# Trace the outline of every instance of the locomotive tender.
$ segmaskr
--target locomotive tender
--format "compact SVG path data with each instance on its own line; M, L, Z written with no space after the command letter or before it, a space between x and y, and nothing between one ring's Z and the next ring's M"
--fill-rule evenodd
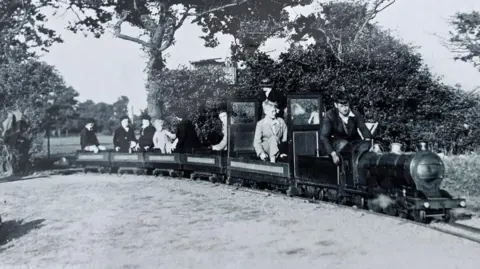
M374 141L356 141L348 144L340 153L341 162L338 166L334 164L329 156L322 156L323 146L319 139L322 120L320 116L317 122L310 122L307 111L320 114L323 110L322 95L317 93L294 93L287 96L287 103L290 112L287 119L289 144L288 162L271 163L259 160L254 151L253 142L256 123L261 117L261 106L257 100L249 99L230 100L229 104L228 123L228 151L220 152L200 150L187 154L163 154L155 152L135 153L121 153L110 151L95 153L77 151L76 164L83 167L87 170L92 169L102 172L113 172L122 173L127 170L136 172L156 175L166 173L171 176L189 176L193 179L207 176L213 183L218 181L230 184L238 182L244 185L258 187L267 186L286 191L288 195L312 197L320 200L352 205L365 209L422 222L427 222L436 217L450 222L452 208L466 208L465 199L455 198L440 188L445 172L444 164L438 155L426 149L421 149L416 152L379 152L373 150ZM376 202L380 196L387 202L380 203ZM298 107L302 108L303 114L295 112Z

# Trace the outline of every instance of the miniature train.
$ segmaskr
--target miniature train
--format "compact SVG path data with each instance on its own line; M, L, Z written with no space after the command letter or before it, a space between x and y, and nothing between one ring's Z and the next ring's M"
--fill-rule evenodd
M436 218L447 222L451 220L451 209L466 208L466 199L454 198L446 191L440 188L445 172L443 161L437 154L426 149L421 149L415 152L380 152L372 150L374 142L362 140L350 143L340 151L341 161L339 165L334 164L329 156L320 156L322 145L319 138L322 119L312 124L295 119L296 115L292 112L287 118L289 145L288 162L271 163L259 160L255 153L252 143L256 124L261 115L260 104L255 100L244 99L230 101L229 106L227 134L228 142L228 150L223 152L201 150L186 154L175 153L163 154L154 152L132 153L122 153L110 151L95 153L77 151L75 164L87 170L94 170L103 173L121 173L132 171L138 174L158 175L165 172L172 176L188 176L193 179L206 178L213 182L223 182L229 184L240 183L246 186L261 187L271 187L284 191L290 196L303 196L357 207L426 223ZM287 104L289 108L300 105L310 111L323 111L322 95L318 94L295 93L287 96ZM385 206L374 202L379 197L388 197L388 202ZM375 143L376 148L382 148L379 143Z

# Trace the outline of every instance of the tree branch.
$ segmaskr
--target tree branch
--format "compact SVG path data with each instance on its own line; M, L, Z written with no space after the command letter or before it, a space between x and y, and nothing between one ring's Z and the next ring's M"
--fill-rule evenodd
M121 39L137 43L148 48L153 48L152 44L148 42L142 40L138 38L132 37L121 33L121 26L125 21L129 14L129 12L124 12L120 17L118 22L114 25L114 36Z
M375 18L377 14L378 14L390 6L395 3L395 0L376 0L373 7L369 13L370 13L365 19L365 20L354 36L353 42L357 41L357 40L364 29L371 20ZM383 7L379 9L379 7L386 1L392 1Z

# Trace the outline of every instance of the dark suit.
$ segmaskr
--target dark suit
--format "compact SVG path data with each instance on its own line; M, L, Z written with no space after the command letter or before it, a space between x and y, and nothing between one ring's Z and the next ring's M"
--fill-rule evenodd
M80 141L81 149L84 150L86 146L91 146L96 145L94 146L99 146L99 142L95 133L93 130L88 130L87 128L83 128L83 129L80 134Z
M140 131L140 135L139 139L138 139L141 150L145 150L143 149L148 146L150 150L151 149L152 149L154 145L153 142L153 138L154 134L156 131L155 126L154 128L151 124L146 127L147 128L142 128Z
M324 145L327 154L330 154L334 151L338 151L339 149L335 147L335 144L340 144L337 142L341 141L344 143L345 141L349 142L362 139L361 138L358 133L357 128L359 129L362 134L364 138L372 138L371 134L367 127L363 118L358 112L352 111L354 117L348 117L348 123L345 125L340 116L337 108L334 108L326 112L323 122L320 138Z
M118 127L115 131L113 140L114 148L119 147L120 147L119 153L120 152L128 152L130 147L130 142L133 141L137 142L133 128L130 127L128 132L122 127Z
M180 153L192 152L192 149L200 148L201 144L196 132L195 127L191 121L187 120L182 120L177 124L176 133L176 138L179 140L174 151Z
M260 102L265 102L263 101L268 100L272 102L276 102L278 105L279 109L284 109L286 105L286 99L284 95L275 89L272 89L267 97L265 93L262 89L258 95L258 98Z

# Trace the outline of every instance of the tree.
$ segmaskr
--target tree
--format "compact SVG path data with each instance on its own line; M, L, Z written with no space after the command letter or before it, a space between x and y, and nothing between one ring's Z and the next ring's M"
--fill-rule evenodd
M76 99L79 94L74 88L69 86L70 87L57 87L55 92L51 93L51 97L53 101L53 103L49 110L50 117L53 119L52 126L56 131L57 135L61 135L62 132L66 132L68 134L69 131L77 128L78 122L77 123L78 115L76 112L76 106L78 102Z
M47 16L43 14L42 10L48 7L55 7L55 0L2 0L0 3L0 60L4 61L10 58L10 61L22 58L36 56L34 49L46 51L52 44L64 41L54 31L45 27L45 23L47 20Z
M167 111L177 111L182 110L186 112L190 120L196 125L201 141L207 144L215 143L216 141L212 140L212 135L216 133L221 133L221 124L217 117L216 110L219 106L223 105L232 93L232 87L224 78L223 70L219 69L206 69L192 70L185 67L176 70L164 70L157 78L159 84L162 88L162 94L165 94L166 107ZM167 119L171 125L173 123L172 119Z
M449 31L450 37L445 43L445 45L458 55L454 59L472 63L477 69L480 65L480 13L476 10L471 12L460 12L455 14L449 24L453 27L453 31Z
M70 25L69 29L75 32L82 30L92 31L97 38L105 32L105 24L111 22L116 15L118 19L114 26L114 35L118 38L139 44L144 49L148 56L148 61L146 69L147 73L148 108L150 114L154 117L161 113L157 107L164 102L153 99L150 93L160 90L154 78L162 71L165 66L163 52L174 44L176 31L183 25L187 18L192 17L197 17L231 8L237 7L245 3L250 0L224 0L220 1L208 0L137 0L129 1L125 0L115 1L67 0L68 9L75 11L79 19ZM122 33L122 26L125 22L142 30L146 41L140 37L129 36ZM93 15L89 12L93 11ZM163 98L163 94L159 97Z
M215 47L218 45L217 34L224 34L234 36L234 44L232 44L232 49L235 60L244 60L251 55L269 38L277 35L282 36L289 21L289 15L286 8L297 6L304 6L312 3L312 0L251 0L234 9L227 9L200 16L194 20L202 29L205 35L200 37L205 40L205 46L210 47Z
M27 149L31 161L36 153L40 152L43 144L43 135L46 125L51 118L51 110L56 111L55 102L55 96L67 88L63 79L58 73L53 66L32 59L19 63L11 62L0 64L0 88L4 95L2 105L2 118L11 111L18 111L22 114L28 125L25 135L28 140L31 141L31 148ZM3 139L1 141L4 155L9 155L14 154L8 146L7 148ZM15 167L15 165L10 166Z
M316 44L305 47L294 44L287 53L282 54L279 61L275 62L263 53L256 53L254 57L247 62L248 68L239 78L239 82L234 93L246 97L255 94L259 78L268 75L274 80L276 88L284 93L295 92L322 92L327 110L333 106L332 96L336 91L343 90L353 95L354 108L364 114L367 120L380 122L377 139L386 142L405 142L411 147L418 141L427 141L433 143L439 148L457 147L463 149L471 148L480 142L473 132L466 130L463 123L480 124L479 102L468 97L459 90L445 85L432 75L424 65L421 57L412 46L403 43L375 24L368 21L359 35L358 25L363 25L364 17L370 14L365 6L359 3L332 1L324 4L321 13L299 19L293 27L298 35L291 38L297 40L304 36L313 36ZM333 35L345 37L332 43ZM353 20L341 19L345 14L357 19ZM328 25L328 31L324 30L323 25ZM452 141L461 141L454 145Z

